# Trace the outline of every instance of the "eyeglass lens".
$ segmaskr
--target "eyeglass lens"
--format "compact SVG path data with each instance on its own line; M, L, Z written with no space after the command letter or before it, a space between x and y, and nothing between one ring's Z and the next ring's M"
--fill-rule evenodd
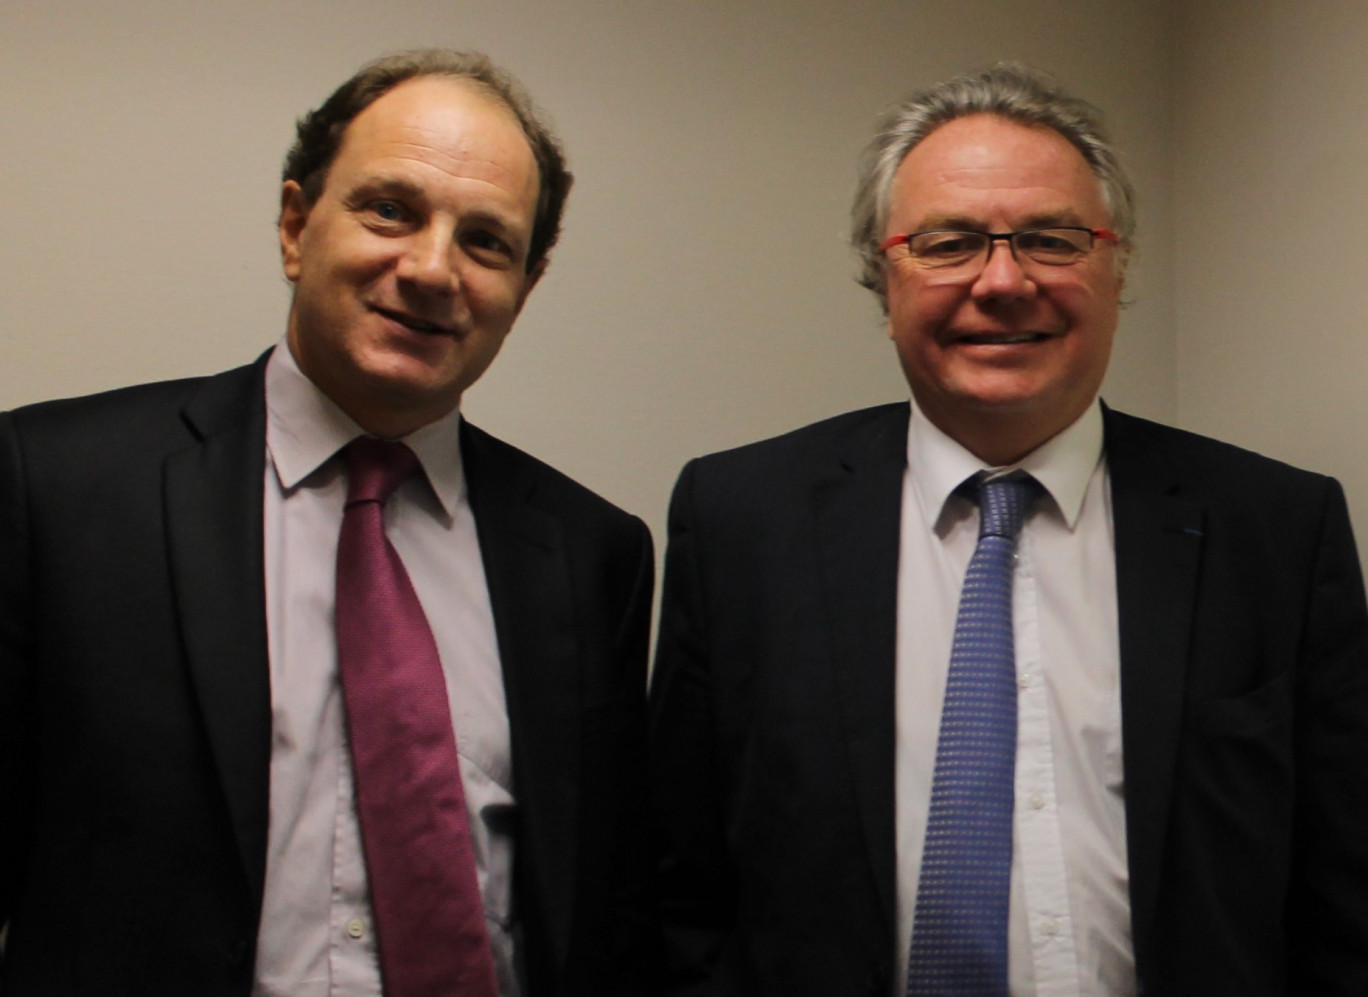
M910 257L919 265L929 267L963 267L985 261L991 246L995 240L1008 240L1017 258L1053 266L1065 266L1076 262L1092 250L1094 243L1093 233L1088 229L1063 227L1027 230L1006 234L995 234L967 231L928 231L914 234L907 242Z

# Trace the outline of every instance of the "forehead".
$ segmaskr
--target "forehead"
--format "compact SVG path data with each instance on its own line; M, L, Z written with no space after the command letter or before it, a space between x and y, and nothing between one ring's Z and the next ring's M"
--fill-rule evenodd
M890 200L890 230L907 231L930 224L954 221L1015 225L1030 219L1051 219L1098 226L1109 223L1100 183L1079 151L1059 133L1044 126L1027 126L993 115L981 114L952 120L934 131L909 151L895 174Z
M533 152L514 113L476 83L451 77L426 76L403 82L374 101L348 125L329 176L358 171L408 169L440 178L442 174L489 184L513 194L525 193L529 184L535 199L538 174Z

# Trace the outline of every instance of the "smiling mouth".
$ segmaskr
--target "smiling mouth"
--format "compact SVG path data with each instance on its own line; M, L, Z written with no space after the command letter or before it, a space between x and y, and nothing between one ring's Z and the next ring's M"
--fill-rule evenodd
M1053 338L1053 334L1040 332L1023 332L1021 333L969 334L961 335L955 340L959 343L969 345L1013 345L1040 342Z
M373 310L382 316L417 332L431 334L452 334L456 331L450 327L444 326L400 312L377 306L373 306Z

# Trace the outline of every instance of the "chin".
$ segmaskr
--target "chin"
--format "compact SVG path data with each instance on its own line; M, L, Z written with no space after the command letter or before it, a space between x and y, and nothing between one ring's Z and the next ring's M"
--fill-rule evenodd
M975 383L964 385L960 391L955 392L962 403L986 410L1024 411L1047 404L1049 393L1031 379L1016 377L994 377L985 379L976 379Z

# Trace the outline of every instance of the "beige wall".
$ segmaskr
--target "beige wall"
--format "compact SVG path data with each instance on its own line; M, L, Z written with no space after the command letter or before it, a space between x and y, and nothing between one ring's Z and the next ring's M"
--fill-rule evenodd
M1368 193L1368 3L1284 0L1212 0L1178 6L1175 94L1175 311L1178 334L1177 413L1180 424L1340 478L1348 494L1361 549L1368 530Z
M1167 420L1177 413L1171 253L1173 36L1166 3L1129 0L699 0L670 3L521 0L240 0L231 4L169 0L11 0L0 7L0 336L0 407L151 379L213 371L247 361L279 336L288 299L273 244L278 167L296 115L319 101L363 59L419 43L483 48L523 78L560 127L579 178L563 244L499 362L466 401L473 420L555 463L649 520L660 541L672 477L686 458L906 393L872 299L855 285L843 235L855 160L880 108L912 88L1007 57L1046 67L1108 110L1142 192L1142 250L1106 395L1118 406ZM1207 335L1228 341L1241 330L1211 322ZM1298 380L1299 398L1318 394L1314 378Z

